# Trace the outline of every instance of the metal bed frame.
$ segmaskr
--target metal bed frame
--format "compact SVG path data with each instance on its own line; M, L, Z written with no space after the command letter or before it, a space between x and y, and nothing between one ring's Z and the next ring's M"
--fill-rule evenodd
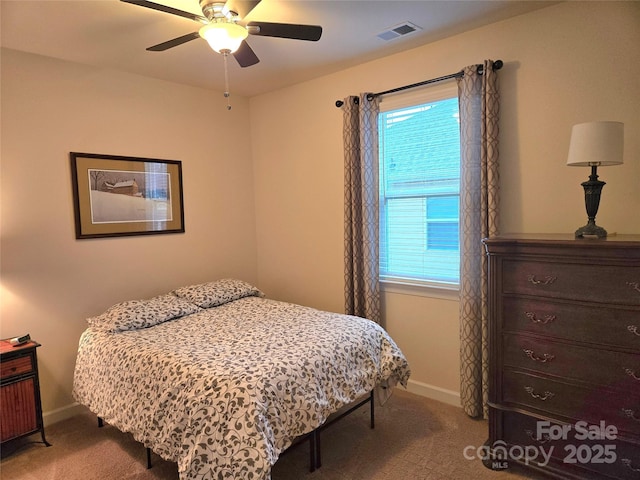
M367 397L356 402L349 408L343 412L335 415L335 417L331 417L323 424L318 427L309 434L308 435L310 442L310 473L321 467L321 450L320 433L334 423L347 416L356 410L368 403L370 404L370 428L375 429L375 423L374 390L372 390Z
M370 428L375 429L375 423L374 390L372 390L367 397L356 401L351 407L340 413L335 414L335 416L330 416L326 422L301 438L300 443L309 440L309 449L310 473L321 467L321 448L320 433L327 428L339 420L347 416L368 403L370 404ZM152 469L151 453L151 449L146 446L147 469ZM101 428L105 425L102 417L97 417L98 427ZM283 454L289 451L287 448ZM294 443L292 446L298 445Z

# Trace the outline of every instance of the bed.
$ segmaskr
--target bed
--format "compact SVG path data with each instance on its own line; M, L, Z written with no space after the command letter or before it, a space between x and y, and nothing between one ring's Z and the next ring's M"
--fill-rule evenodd
M73 394L75 399L105 421L133 437L167 461L177 462L180 480L241 479L269 480L272 467L280 455L293 441L322 427L330 415L379 387L406 386L410 371L406 358L385 330L375 323L359 317L327 312L266 298L260 290L241 280L224 279L212 282L184 287L151 299L123 302L88 320L89 326L80 337L74 375Z

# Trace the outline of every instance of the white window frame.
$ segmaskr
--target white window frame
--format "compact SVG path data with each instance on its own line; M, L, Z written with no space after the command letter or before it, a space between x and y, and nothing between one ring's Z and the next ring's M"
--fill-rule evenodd
M459 300L459 283L423 281L414 279L388 278L380 278L381 291L385 292L450 300ZM380 103L380 113L407 107L458 97L457 83L452 80L439 85L434 85L416 90L397 93L383 97Z

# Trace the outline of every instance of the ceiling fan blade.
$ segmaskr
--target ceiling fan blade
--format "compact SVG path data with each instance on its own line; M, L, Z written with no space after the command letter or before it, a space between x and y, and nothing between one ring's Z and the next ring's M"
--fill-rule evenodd
M258 22L249 22L247 25L248 32L253 35L285 38L312 41L317 41L321 38L322 32L322 27L313 25L286 24L280 23Z
M122 2L140 6L167 13L179 16L203 23L209 23L205 17L173 8L168 6L159 4L145 0L121 0Z
M146 51L163 51L177 46L188 42L195 39L200 38L199 32L194 32L156 45L147 48Z
M226 6L229 10L238 13L239 18L243 19L259 4L261 0L227 0Z
M247 42L243 41L237 51L232 54L237 61L241 67L248 67L256 64L260 61L257 56Z

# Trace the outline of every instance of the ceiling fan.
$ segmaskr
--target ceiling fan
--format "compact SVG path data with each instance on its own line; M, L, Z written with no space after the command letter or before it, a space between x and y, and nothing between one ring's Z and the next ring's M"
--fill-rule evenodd
M204 24L199 30L147 48L148 51L163 51L202 37L207 41L213 50L224 55L226 59L229 54L233 55L241 67L248 67L256 64L260 61L255 53L245 40L248 35L275 37L311 41L318 41L322 34L322 26L251 21L245 24L242 19L259 4L261 0L200 0L199 2L203 15L198 15L168 6L145 0L120 0L123 2L136 5L198 21Z

